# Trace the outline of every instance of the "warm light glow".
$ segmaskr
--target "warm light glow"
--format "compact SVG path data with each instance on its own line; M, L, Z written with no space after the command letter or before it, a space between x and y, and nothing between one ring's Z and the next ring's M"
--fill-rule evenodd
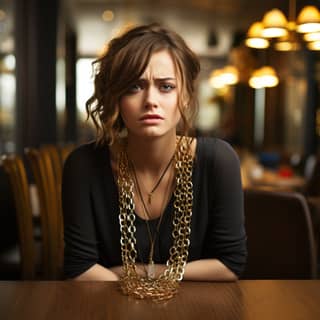
M247 38L245 42L245 43L248 47L260 49L266 48L269 46L269 42L268 40L263 38L262 36L263 24L260 22L254 22L250 27L247 34Z
M222 69L222 72L220 76L223 82L227 85L232 85L237 83L239 78L238 71L235 67L231 66L226 66L226 67Z
M308 33L304 35L305 42L306 41L310 42L313 41L320 41L320 32L314 32L312 33Z
M290 31L286 36L278 38L274 45L274 48L279 51L294 51L299 49L300 47L300 46L297 39L296 33L293 32L295 31Z
M248 31L247 36L249 38L261 38L262 36L263 24L260 22L254 22L250 27Z
M226 87L226 85L222 82L220 78L210 78L209 81L210 85L214 88L217 89L221 89Z
M287 34L287 30L282 28L278 28L274 27L275 28L265 28L263 31L263 36L267 38L275 38L279 37L284 36Z
M261 38L249 38L245 40L246 47L247 46L253 48L259 49L263 49L269 47L269 41L267 39Z
M287 33L286 27L288 23L286 18L284 14L278 9L273 9L265 14L262 21L264 28L262 31L262 36L267 38L280 37L286 35Z
M113 11L109 10L105 10L102 15L102 19L107 22L109 22L113 20L114 19L114 15Z
M298 24L297 31L298 32L303 33L316 32L320 31L320 23L307 23L299 25Z
M307 6L302 9L302 10L298 16L297 21L297 32L304 33L312 32L316 32L320 31L320 13L318 9L314 6Z
M294 21L288 21L287 25L287 29L290 31L295 31L296 29L296 22Z
M246 46L253 48L262 49L269 47L270 38L277 38L274 47L276 50L283 51L291 51L298 50L303 46L303 42L313 42L313 44L306 44L309 49L318 51L316 42L320 41L320 12L316 5L308 5L302 8L296 20L294 19L296 7L296 0L290 0L289 22L283 12L278 9L273 9L265 13L261 22L259 21L252 24L249 29L245 41ZM302 41L301 37L296 35L298 33L304 33Z
M238 71L235 67L231 66L227 66L222 69L218 69L213 71L210 76L209 81L210 85L215 88L223 88L229 85L233 85L237 83L239 79Z
M250 76L249 83L250 87L257 89L263 88L264 87L262 81L260 77L252 76L251 78Z
M226 86L222 81L221 79L222 69L216 69L218 70L214 70L211 74L209 80L210 85L214 88L222 88Z
M308 48L311 50L315 50L319 51L320 49L320 41L316 41L308 43Z
M280 41L275 43L274 48L279 51L295 51L299 49L299 47L298 43L294 42L286 41Z
M275 71L272 67L268 66L261 67L263 68L258 69L253 72L251 77L249 80L249 85L254 88L257 89L265 87L274 87L278 85L279 81Z
M278 85L279 81L279 80L275 71L272 67L267 66L260 68L261 72L261 77L265 87L274 87Z
M6 55L3 59L3 64L6 70L11 71L13 71L15 68L15 56L12 54L8 54L10 55Z

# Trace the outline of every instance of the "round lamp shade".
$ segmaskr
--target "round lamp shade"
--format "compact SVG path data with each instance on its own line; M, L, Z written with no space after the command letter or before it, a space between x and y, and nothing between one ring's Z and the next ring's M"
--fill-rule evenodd
M269 46L269 42L267 39L263 38L262 33L264 27L262 23L263 22L254 22L250 27L247 34L247 38L245 41L245 43L248 47L260 49L266 48Z
M262 31L262 36L268 38L274 38L284 36L287 34L287 26L288 22L284 14L278 9L273 9L265 14L263 18L262 23L264 27Z
M312 32L316 32L320 31L320 13L318 9L314 6L307 6L302 9L302 10L298 16L297 21L297 32L304 33Z

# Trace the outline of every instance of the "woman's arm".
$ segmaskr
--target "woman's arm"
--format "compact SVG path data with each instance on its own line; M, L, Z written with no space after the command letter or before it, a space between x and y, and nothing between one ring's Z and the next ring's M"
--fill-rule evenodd
M183 280L200 281L236 281L237 277L234 273L221 262L217 259L202 259L200 260L193 261L186 264L184 276Z
M73 278L73 280L80 281L118 281L123 274L123 267L121 266L116 266L108 268L106 268L98 264L95 264L90 268L77 277ZM141 276L145 276L145 269L143 265L144 264L136 264L136 269L137 273Z
M80 279L86 275L91 275L91 268L97 264L98 256L97 240L94 222L91 194L91 182L93 174L94 162L94 157L88 145L84 145L73 151L67 159L64 165L62 187L62 201L64 224L64 277L67 279L74 279L79 276ZM95 275L95 267L93 271Z
M95 264L90 268L86 271L80 275L74 278L73 280L80 281L115 281L119 280L119 276L114 272L98 264Z
M198 281L235 281L238 279L236 275L222 263L216 259L200 259L202 260L193 261L186 264L184 276L183 280ZM91 280L112 281L118 281L123 272L122 266L116 266L109 269L102 267L101 265L95 264L95 265L79 276L74 279L77 280ZM167 266L163 264L156 264L155 269L156 277L163 273ZM145 272L143 264L137 264L136 269L137 273L142 276L145 276Z
M221 262L217 259L202 259L200 260L192 261L187 263L185 269L183 280L196 281L236 281L238 278L234 273ZM156 264L155 269L156 277L163 273L167 266L163 264Z
M208 185L208 194L212 196L209 202L209 217L206 235L202 249L201 264L199 267L204 275L217 280L234 279L240 276L245 266L247 253L246 246L246 237L244 221L243 193L241 182L239 158L233 149L225 142L215 138L214 148L208 147L207 152L208 174L210 178ZM190 272L186 269L186 278L194 278L193 268L190 264ZM198 270L198 262L194 262L194 267Z

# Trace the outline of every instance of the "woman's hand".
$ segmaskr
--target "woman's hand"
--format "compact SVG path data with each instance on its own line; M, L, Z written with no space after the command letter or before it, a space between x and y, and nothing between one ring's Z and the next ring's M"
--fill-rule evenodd
M104 267L98 264L96 264L72 280L81 281L117 281L119 280L119 276L114 272L110 269Z

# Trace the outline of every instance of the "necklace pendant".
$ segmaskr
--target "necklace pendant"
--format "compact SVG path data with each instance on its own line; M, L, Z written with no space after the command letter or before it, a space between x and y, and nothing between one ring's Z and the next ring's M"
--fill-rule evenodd
M148 279L155 279L155 266L153 260L150 260L147 266L147 275Z
M152 194L153 193L149 193L148 196L148 204L151 204Z

